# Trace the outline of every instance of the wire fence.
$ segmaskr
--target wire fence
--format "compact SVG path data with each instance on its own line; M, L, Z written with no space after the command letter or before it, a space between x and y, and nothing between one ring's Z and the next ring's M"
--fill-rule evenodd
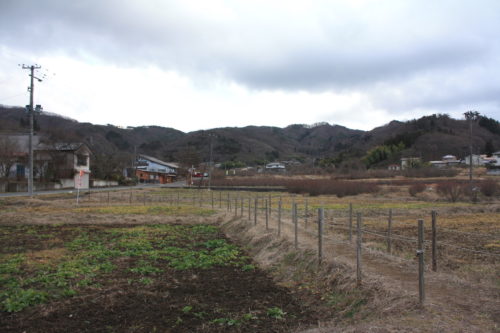
M281 237L286 229L296 248L306 239L318 241L318 262L323 261L323 247L328 244L340 246L356 255L357 283L362 282L362 253L366 250L385 252L386 256L413 263L418 259L420 288L423 288L423 271L441 271L460 264L477 262L497 265L500 253L494 250L500 242L499 234L475 233L447 228L439 225L439 215L434 210L423 210L421 216L391 209L383 210L351 204L343 205L324 201L311 203L305 196L270 194L266 195L247 192L192 190L166 190L154 192L132 190L87 191L76 200L81 205L128 205L186 207L196 207L232 213L235 218L246 219L249 224L264 226L266 231L276 232ZM424 230L424 219L431 220L431 227ZM419 289L420 300L422 303L426 295ZM426 265L423 256L428 254L430 259ZM325 208L335 206L334 210ZM362 217L367 211L369 216ZM488 249L487 244L494 244Z
M208 207L214 209L225 209L232 212L237 216L247 215L248 219L256 222L262 218L265 219L267 228L270 228L270 220L279 216L283 222L288 218L293 224L295 219L302 232L306 232L310 228L317 228L317 209L323 206L332 205L328 202L310 204L306 197L296 196L285 196L273 194L267 195L259 195L229 191L179 190L152 193L132 191L110 191L88 192L80 199L82 204L88 203L128 205L142 205L163 204L173 206L188 206ZM392 208L384 211L378 209L378 216L364 217L362 232L369 240L376 239L387 244L388 252L394 255L394 248L398 242L408 243L411 247L418 242L416 223L408 221L408 215L401 211L396 213ZM437 236L445 234L454 234L486 240L493 244L500 244L500 238L498 234L489 234L468 232L441 227L437 221L437 213L435 218L437 226L432 230L428 229L430 239L433 234L438 234L432 239L423 240L426 246L431 246L435 241L435 248L443 249L447 247L451 249L474 255L475 260L479 254L491 258L500 258L500 253L487 249L481 248L479 243L473 248L450 243ZM366 211L363 206L342 205L335 209L323 209L324 214L325 232L335 232L335 236L343 236L351 241L355 230L354 221L356 214ZM414 237L407 235L413 231ZM370 207L370 213L376 211Z

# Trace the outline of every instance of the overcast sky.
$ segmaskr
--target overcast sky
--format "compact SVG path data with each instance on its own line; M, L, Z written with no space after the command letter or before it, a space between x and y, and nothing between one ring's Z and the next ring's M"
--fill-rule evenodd
M394 120L408 120L435 113L445 113L459 119L465 111L473 109L489 117L500 119L500 0L324 0L293 1L224 0L0 0L0 105L28 105L28 71L20 69L17 64L39 64L47 78L35 86L35 103L43 106L45 110L87 122L125 126L158 125L189 131L229 126L264 125L284 127L290 124L311 124L324 121L357 129L368 130Z

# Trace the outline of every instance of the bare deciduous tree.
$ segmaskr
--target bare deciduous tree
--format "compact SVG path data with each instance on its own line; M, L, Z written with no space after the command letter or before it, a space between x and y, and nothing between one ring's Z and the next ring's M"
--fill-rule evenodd
M20 159L20 147L17 141L7 136L0 136L0 178L8 178L11 169Z

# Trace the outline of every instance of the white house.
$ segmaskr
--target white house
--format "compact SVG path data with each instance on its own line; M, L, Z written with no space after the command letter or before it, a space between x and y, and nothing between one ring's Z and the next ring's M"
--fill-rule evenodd
M444 155L441 160L433 161L429 161L430 165L435 167L442 168L456 165L460 164L461 161L457 159L457 157L453 155Z
M265 167L266 171L285 171L286 169L286 168L285 164L278 162L271 162L273 163L268 163Z
M497 163L497 158L493 157L488 157L485 155L477 155L473 154L472 157L472 162L473 166L482 166L489 165L493 164L493 165ZM461 162L467 165L470 165L470 156L472 155L467 155Z

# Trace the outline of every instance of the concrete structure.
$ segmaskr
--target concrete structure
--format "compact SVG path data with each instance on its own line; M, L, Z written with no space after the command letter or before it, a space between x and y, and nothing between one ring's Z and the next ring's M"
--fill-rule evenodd
M403 170L414 167L421 164L421 158L419 157L404 157L406 158L401 158L401 169Z

